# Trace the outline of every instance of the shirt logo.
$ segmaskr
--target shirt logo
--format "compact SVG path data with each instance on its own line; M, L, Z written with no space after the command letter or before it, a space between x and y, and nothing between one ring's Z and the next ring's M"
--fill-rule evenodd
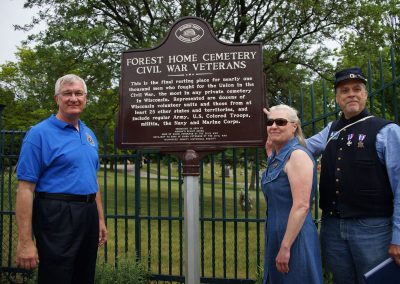
M91 146L95 146L95 144L93 138L89 135L91 134L86 133L86 137L88 142Z

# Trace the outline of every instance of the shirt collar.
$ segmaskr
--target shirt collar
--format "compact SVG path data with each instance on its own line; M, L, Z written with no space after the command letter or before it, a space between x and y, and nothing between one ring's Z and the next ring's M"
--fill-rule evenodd
M346 119L343 114L343 112L338 122L338 127L342 128L343 127L354 122L359 120L360 119L365 117L370 116L370 114L366 108L361 112L361 113L355 116L350 118L351 119Z
M71 124L67 123L61 120L57 119L56 115L52 114L49 119L50 123L51 123L57 127L63 129L69 127L76 128ZM84 124L80 119L79 121L78 119L79 129L83 129Z
M294 137L285 144L277 155L275 151L274 151L271 158L271 162L272 160L276 160L283 161L289 152L289 151L292 147L294 145L298 143L298 139L295 137Z

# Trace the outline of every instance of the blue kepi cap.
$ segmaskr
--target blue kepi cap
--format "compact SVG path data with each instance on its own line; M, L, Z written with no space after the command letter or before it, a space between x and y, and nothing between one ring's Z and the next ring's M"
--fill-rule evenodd
M344 69L340 71L335 74L334 88L336 89L339 83L340 83L343 81L350 79L354 79L362 81L365 85L367 82L367 80L364 75L360 67L354 67L352 68Z

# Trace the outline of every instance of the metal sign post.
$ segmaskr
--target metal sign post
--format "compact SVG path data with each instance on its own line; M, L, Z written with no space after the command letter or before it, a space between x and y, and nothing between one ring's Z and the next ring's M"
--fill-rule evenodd
M193 150L186 150L183 161L184 163L183 167L184 183L184 215L185 237L185 284L195 284L200 283L200 252L199 243L200 245L199 236L199 190L198 192L199 184L199 162L200 162L198 154Z

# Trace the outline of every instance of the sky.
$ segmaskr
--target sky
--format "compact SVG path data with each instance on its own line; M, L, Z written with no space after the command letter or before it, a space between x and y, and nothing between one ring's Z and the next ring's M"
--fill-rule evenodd
M21 41L27 38L30 33L21 31L15 31L13 25L16 24L22 25L30 23L33 16L37 14L37 9L27 9L23 8L24 0L0 0L1 5L0 8L0 37L1 41L0 46L0 64L3 64L7 61L15 61L16 59L14 54L17 50L17 46L20 46ZM35 29L35 32L39 31L39 29Z

